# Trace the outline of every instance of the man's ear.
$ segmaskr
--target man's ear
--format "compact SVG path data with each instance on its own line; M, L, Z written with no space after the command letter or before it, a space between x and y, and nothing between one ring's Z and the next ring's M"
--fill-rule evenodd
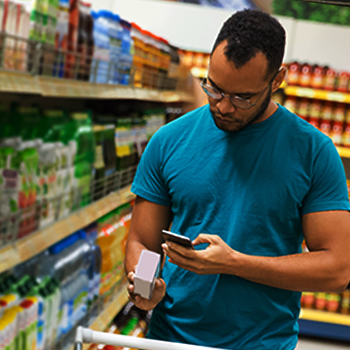
M272 92L274 92L278 90L283 82L285 78L287 70L287 68L283 66L280 70L273 82L272 85Z

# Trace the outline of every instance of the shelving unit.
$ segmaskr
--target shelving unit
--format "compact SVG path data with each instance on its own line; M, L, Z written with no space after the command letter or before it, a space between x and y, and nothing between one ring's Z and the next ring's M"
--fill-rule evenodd
M288 96L304 97L309 98L335 102L350 103L350 93L343 93L339 92L322 90L292 86L286 86L284 89L285 94Z
M302 309L300 316L299 322L300 330L300 334L319 337L336 339L339 340L350 341L350 315L344 315L328 312L318 311L316 310Z
M127 284L122 285L119 292L115 297L103 311L95 320L89 328L95 331L105 331L110 323L128 301ZM85 350L89 348L89 344L84 344L83 349Z
M97 84L86 82L46 77L32 76L30 74L18 72L0 71L0 92L34 94L46 97L78 98L109 99L128 99L159 102L166 102L170 103L177 102L193 102L193 96L184 92L160 90L158 90L117 85Z
M73 213L68 217L57 222L22 239L13 244L0 249L0 273L5 271L15 266L20 263L25 261L66 237L89 224L118 207L133 200L135 197L130 191L130 186L114 193L96 202Z

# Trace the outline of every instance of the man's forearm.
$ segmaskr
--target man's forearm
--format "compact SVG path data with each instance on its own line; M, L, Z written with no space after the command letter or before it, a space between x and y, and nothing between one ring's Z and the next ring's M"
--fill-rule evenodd
M147 249L144 245L139 242L134 240L135 241L129 241L126 248L126 254L125 261L124 265L126 274L127 276L130 272L134 272L140 256L142 251L143 250L147 250Z
M232 254L230 267L228 267L227 272L257 283L263 284L278 288L299 291L326 291L335 292L345 289L349 281L350 276L347 276L346 270L329 251L318 251L280 257L258 257L241 254L235 252Z

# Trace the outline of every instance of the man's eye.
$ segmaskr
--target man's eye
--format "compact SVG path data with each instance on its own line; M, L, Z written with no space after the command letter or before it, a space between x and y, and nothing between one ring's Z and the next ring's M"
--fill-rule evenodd
M250 96L236 95L239 97L243 99L249 99L253 96L250 95Z

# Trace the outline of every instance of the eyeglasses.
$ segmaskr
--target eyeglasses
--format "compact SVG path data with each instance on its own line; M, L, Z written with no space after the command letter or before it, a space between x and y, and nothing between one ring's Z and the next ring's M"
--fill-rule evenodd
M230 96L232 95L225 94L216 88L212 86L207 84L207 78L204 78L202 82L201 81L201 86L204 92L210 97L218 101L222 100L224 98L228 98L233 106L238 108L247 110L252 108L253 107L258 103L260 99L263 94L274 80L278 74L281 70L281 68L274 76L273 78L266 87L260 94L260 95L255 103L252 103L249 99L245 99L238 96Z

